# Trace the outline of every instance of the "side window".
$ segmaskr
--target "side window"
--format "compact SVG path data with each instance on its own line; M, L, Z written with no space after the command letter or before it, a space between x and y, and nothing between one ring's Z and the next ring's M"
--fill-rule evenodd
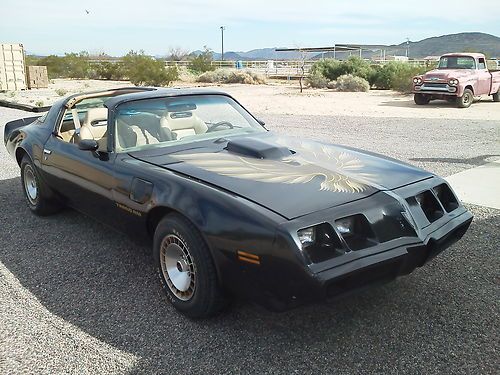
M486 69L486 65L485 60L484 58L479 58L478 61L478 69Z

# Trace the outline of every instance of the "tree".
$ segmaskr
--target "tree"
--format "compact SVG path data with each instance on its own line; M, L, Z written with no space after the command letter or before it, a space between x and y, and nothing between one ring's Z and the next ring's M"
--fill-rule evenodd
M172 47L169 49L169 53L167 59L167 60L172 61L181 61L186 60L189 55L189 51L186 50L180 47Z
M134 51L130 51L127 55L123 57L122 61L124 69L126 75L134 85L159 86L165 86L178 79L178 72L177 67L172 67L166 68L164 62L146 55L142 50L138 52Z
M196 72L201 73L208 71L212 71L216 68L212 65L213 57L213 51L205 45L204 47L204 51L197 56L192 59L188 67L191 70Z

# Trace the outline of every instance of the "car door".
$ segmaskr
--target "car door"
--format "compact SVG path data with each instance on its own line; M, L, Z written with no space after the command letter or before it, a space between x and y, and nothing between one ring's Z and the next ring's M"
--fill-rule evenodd
M487 67L486 62L484 58L479 58L478 61L477 79L477 83L475 95L479 96L482 95L489 95L491 87L491 75Z
M80 150L77 144L70 140L64 140L61 136L52 135L47 141L44 146L41 168L45 177L56 192L60 194L65 203L86 214L106 223L110 223L115 210L112 193L115 187L115 180L113 176L113 167L115 157L114 153Z

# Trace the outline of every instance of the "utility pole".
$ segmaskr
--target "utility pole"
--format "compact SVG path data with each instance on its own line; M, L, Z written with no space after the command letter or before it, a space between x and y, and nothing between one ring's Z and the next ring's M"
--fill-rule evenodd
M221 61L224 61L224 34L225 26L220 26L221 34Z
M406 41L407 39L406 43L407 47L406 45L406 57L409 58L409 52L410 44L410 40L407 36Z

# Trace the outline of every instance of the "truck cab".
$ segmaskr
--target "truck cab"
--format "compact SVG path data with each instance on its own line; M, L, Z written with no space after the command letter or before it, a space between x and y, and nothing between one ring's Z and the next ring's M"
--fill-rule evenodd
M442 99L457 103L460 108L466 108L470 106L476 97L491 96L494 101L500 101L499 93L500 85L500 73L495 66L490 70L488 66L488 62L483 54L477 53L449 53L441 56L437 68L422 75L413 78L413 89L415 104L422 105L428 104L431 100Z

